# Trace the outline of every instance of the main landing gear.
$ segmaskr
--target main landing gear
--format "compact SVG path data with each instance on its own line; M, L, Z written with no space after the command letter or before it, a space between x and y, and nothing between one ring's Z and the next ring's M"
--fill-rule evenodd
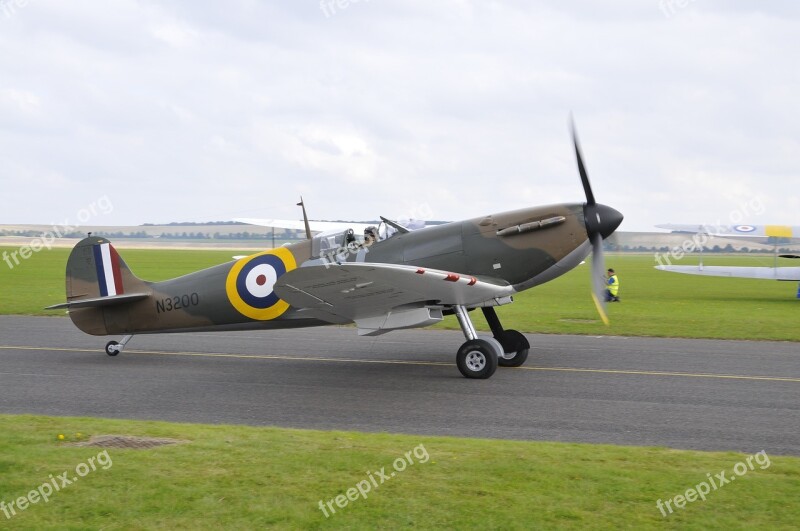
M486 379L493 375L498 366L517 367L523 364L527 358L529 350L529 344L525 336L514 330L504 330L501 325L493 307L482 308L495 338L478 339L477 333L464 306L454 306L453 310L467 340L458 350L456 359L459 370L466 378Z
M121 352L122 352L125 346L131 339L134 335L125 335L120 342L112 341L108 342L105 347L105 351L107 355L111 356L115 356Z

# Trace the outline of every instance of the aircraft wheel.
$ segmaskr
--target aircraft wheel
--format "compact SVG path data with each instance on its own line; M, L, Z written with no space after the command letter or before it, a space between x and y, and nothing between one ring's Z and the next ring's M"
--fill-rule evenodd
M524 364L528 357L530 345L526 337L516 330L506 330L497 338L503 347L506 357L498 359L499 365L505 367L518 367Z
M111 341L106 344L105 349L106 354L110 356L116 356L119 352L116 347L120 344L116 341Z
M466 341L459 349L457 355L457 365L462 375L468 378L483 379L489 378L496 371L498 363L498 357L494 346L487 341L480 339Z

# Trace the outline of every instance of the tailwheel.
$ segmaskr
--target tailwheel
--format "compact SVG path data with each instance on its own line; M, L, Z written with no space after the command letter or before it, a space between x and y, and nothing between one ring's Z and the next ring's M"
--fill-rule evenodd
M489 378L496 371L498 364L498 355L495 346L485 340L479 339L472 339L465 342L459 349L457 355L457 365L462 375L468 378L481 379Z
M499 365L503 367L518 367L523 365L528 357L530 345L526 337L521 333L515 330L504 330L496 339L501 343L505 356L498 359Z
M133 335L129 334L122 338L121 342L114 341L110 341L106 344L105 349L106 354L110 356L115 356L122 352L128 342L132 339Z
M107 355L112 356L116 356L120 352L119 343L116 341L109 341L105 347L105 351Z

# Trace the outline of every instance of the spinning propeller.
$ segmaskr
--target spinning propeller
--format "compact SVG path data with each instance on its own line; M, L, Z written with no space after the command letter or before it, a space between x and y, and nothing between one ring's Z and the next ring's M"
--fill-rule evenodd
M600 316L605 324L609 324L606 308L605 297L605 265L602 240L612 234L623 220L623 215L616 210L605 205L596 203L580 149L573 121L571 127L572 137L580 175L587 201L584 205L584 222L588 236L592 246L592 296Z

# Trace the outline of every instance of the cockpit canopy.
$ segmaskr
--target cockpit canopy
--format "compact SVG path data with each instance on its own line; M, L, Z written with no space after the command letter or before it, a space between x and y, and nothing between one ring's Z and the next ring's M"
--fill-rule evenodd
M425 227L425 220L401 220L396 224L402 226L400 231L389 223L382 221L377 226L371 225L363 229L339 228L321 232L312 237L312 258L327 258L333 260L345 260L348 253L357 253L361 249L386 240L401 232L403 228L410 230L417 230Z
M348 229L344 230L332 230L319 233L312 237L312 257L317 258L332 254L337 254L340 250L346 252L348 244L357 243L363 243L364 239L363 234L360 239L355 234L354 229Z

